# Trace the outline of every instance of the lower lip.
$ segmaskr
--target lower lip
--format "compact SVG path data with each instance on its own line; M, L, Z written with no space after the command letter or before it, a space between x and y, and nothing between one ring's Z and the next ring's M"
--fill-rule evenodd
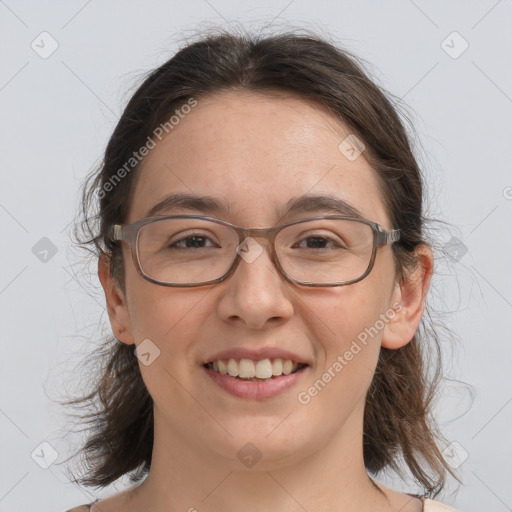
M274 378L267 382L257 382L240 380L228 375L223 375L211 369L203 367L210 378L220 387L232 395L242 398L257 400L269 399L277 396L295 385L305 372L307 367L301 369L294 373Z

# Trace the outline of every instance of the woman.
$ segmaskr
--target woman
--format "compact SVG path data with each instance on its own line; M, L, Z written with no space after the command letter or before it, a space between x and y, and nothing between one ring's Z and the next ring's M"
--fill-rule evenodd
M83 448L90 471L81 483L103 487L129 473L138 485L112 497L74 509L94 512L262 510L312 511L432 511L454 510L433 500L450 470L435 443L436 429L429 415L435 382L427 380L421 354L430 338L419 333L433 267L433 255L423 237L422 178L403 125L390 101L365 73L357 59L315 35L292 33L257 39L225 32L207 36L183 49L148 76L128 104L108 144L101 170L85 190L84 213L96 196L100 199L99 226L88 220L86 226L97 251L99 274L115 339L102 353L106 363L91 394L74 402L98 404L89 417L96 431ZM421 495L399 493L371 478L385 468L400 469L400 459L424 490Z

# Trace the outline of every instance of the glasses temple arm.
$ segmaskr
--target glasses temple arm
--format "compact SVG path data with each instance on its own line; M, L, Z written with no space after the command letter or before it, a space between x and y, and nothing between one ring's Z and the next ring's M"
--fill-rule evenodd
M387 231L379 231L377 237L377 242L378 246L382 246L398 241L400 238L400 229L392 229Z
M107 232L107 236L110 240L115 241L119 241L124 239L123 225L115 224L111 225Z

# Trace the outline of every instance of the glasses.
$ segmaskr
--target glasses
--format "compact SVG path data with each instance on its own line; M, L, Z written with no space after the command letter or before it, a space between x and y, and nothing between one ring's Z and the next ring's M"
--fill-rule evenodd
M129 224L111 226L110 237L112 241L126 241L130 245L133 262L139 274L145 279L158 285L178 287L188 287L219 283L229 277L236 269L242 258L249 264L263 252L263 248L252 237L269 238L272 261L284 277L291 282L305 286L335 286L348 285L359 281L368 275L373 267L378 248L400 240L400 232L396 228L384 232L378 224L365 219L336 215L307 218L265 229L242 228L223 220L197 215L171 215L145 218Z

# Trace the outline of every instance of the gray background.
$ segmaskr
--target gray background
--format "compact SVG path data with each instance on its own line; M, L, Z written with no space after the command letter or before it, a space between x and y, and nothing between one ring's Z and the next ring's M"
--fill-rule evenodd
M86 375L75 367L110 328L94 266L70 245L69 231L78 206L80 182L99 160L109 136L140 75L169 58L183 38L202 26L238 22L250 29L271 22L281 28L306 27L333 35L339 42L372 64L371 70L381 85L403 100L417 130L418 155L428 177L431 215L452 224L432 231L439 245L437 271L431 297L440 319L454 334L443 336L446 380L437 410L443 431L451 444L444 453L465 484L459 488L452 480L441 499L465 511L512 511L512 445L510 438L512 411L510 320L512 313L511 233L512 205L511 145L512 141L512 1L411 1L264 1L192 0L188 2L22 1L0 0L0 35L1 39L0 102L2 115L0 213L2 243L0 284L1 342L0 374L2 394L0 404L0 511L58 512L122 488L122 483L101 493L71 485L61 463L77 448L82 436L70 433L77 428L54 400L76 391ZM52 44L59 46L51 55Z

